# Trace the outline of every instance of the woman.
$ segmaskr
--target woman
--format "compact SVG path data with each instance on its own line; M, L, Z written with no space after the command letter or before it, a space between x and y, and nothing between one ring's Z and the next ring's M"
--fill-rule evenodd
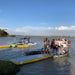
M44 54L46 54L47 44L48 39L47 37L44 41Z
M48 39L47 46L47 56L49 51L49 55L50 53L50 41Z
M68 39L68 51L70 51L71 43L70 39L69 41Z

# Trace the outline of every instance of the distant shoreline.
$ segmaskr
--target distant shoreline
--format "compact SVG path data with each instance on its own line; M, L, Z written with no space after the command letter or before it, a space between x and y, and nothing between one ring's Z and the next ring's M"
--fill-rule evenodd
M38 36L32 35L8 35L6 36L0 36L1 37L15 37L19 36L24 37L56 37L60 38L61 36L42 36L36 35ZM75 38L75 36L62 36L62 37L67 38Z
M29 37L56 37L60 38L61 36L40 36L36 35L38 36L30 35L14 35L17 36ZM62 36L62 37L69 38L75 38L75 36Z

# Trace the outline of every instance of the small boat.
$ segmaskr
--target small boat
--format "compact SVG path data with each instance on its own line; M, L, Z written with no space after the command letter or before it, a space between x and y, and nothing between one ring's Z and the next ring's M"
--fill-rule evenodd
M36 45L38 43L30 42L30 37L27 38L22 38L18 41L13 44L16 45L30 45L28 46L32 45Z
M53 55L53 58L58 58L62 57L67 56L73 51L71 49L69 52L65 52L64 54L57 55Z
M28 47L34 45L36 45L38 43L30 42L30 38L21 38L20 40L15 42L16 43L11 44L10 47L15 47L13 48L18 47Z
M27 44L29 45L36 45L37 43L30 42L30 43Z

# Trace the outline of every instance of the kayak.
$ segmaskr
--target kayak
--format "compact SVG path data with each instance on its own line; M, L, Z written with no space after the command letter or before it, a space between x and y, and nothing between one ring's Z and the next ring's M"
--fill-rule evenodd
M53 58L57 58L67 56L73 51L71 49L70 51L60 55L53 55Z
M30 63L42 60L49 58L52 58L52 55L46 55L42 54L38 54L36 55L32 55L28 56L20 57L13 59L9 60L11 61L15 64L17 65L21 65Z

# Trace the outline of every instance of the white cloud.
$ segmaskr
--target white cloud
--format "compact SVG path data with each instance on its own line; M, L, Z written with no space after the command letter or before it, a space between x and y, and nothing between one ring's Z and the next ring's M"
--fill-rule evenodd
M71 27L65 26L62 26L54 28L57 30L75 30L75 26L69 26Z
M4 28L0 27L0 28L5 29L7 29L7 32L10 34L14 34L27 35L64 35L67 36L65 35L69 36L67 35L74 36L75 36L75 26L69 26L71 27L66 26L54 27L34 27L30 26L27 26L23 27L14 29L8 28Z
M71 33L73 35L75 35L74 31L75 33L75 26L71 26L69 27L65 26L55 27L56 28L50 27L38 27L26 26L27 27L17 28L15 31L19 33L20 32L25 34L38 35L63 35L61 34L65 35L69 35Z
M17 27L16 32L22 32L35 31L39 31L40 29L40 31L49 29L45 27L37 27L25 26L27 27L18 28Z

